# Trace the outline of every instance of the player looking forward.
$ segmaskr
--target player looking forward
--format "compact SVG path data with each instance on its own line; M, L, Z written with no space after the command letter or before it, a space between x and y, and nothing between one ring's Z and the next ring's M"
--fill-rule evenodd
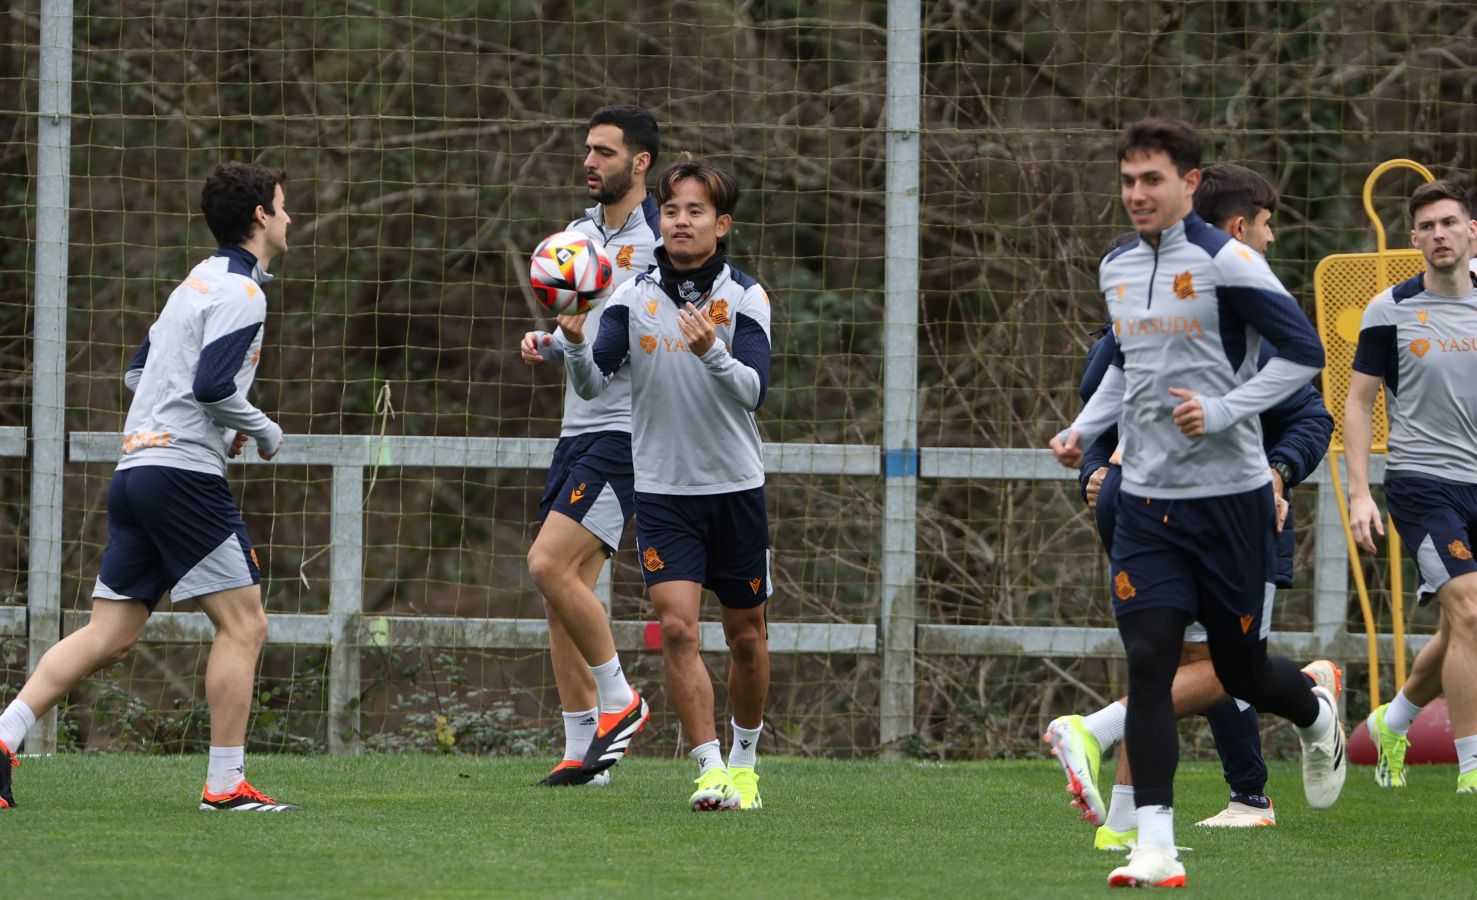
M1383 383L1390 423L1384 492L1393 523L1416 561L1422 580L1422 603L1434 595L1441 607L1439 634L1416 658L1426 703L1439 685L1445 688L1459 764L1458 792L1477 793L1477 566L1471 549L1477 520L1477 412L1471 396L1477 376L1477 280L1469 270L1477 234L1469 190L1447 181L1436 181L1417 188L1409 202L1413 243L1426 261L1426 271L1377 295L1364 310L1344 419L1348 461L1350 521L1357 544L1373 553L1373 533L1384 534L1379 512L1369 492L1369 466L1373 402ZM1369 717L1370 733L1379 752L1375 780L1384 786L1404 786L1405 732L1420 709L1402 689L1395 702L1378 707Z
M658 176L656 188L663 242L656 269L623 285L605 304L593 348L582 332L583 317L560 317L567 339L566 368L582 397L598 397L623 370L630 369L637 514L637 542L645 581L661 626L666 686L699 766L697 788L688 800L692 809L760 808L756 752L770 678L765 613L771 587L762 448L755 417L767 390L771 350L769 299L759 283L729 263L725 243L740 190L730 174L685 154ZM717 594L731 659L728 682L734 740L725 766L714 725L714 690L699 653L699 607L704 587Z
M1184 122L1153 117L1131 125L1118 143L1122 200L1140 240L1105 258L1099 278L1120 351L1077 421L1049 442L1060 463L1081 466L1080 439L1093 440L1121 418L1124 462L1116 529L1110 554L1115 611L1128 662L1130 699L1126 724L1129 760L1134 773L1140 839L1127 864L1110 873L1110 886L1183 885L1186 874L1174 847L1173 778L1178 759L1178 738L1171 689L1187 622L1197 618L1206 628L1215 674L1229 694L1294 722L1304 746L1304 787L1310 806L1327 807L1337 799L1346 773L1343 736L1331 692L1309 684L1294 663L1268 655L1262 621L1275 558L1272 479L1256 416L1300 389L1323 365L1324 352L1309 321L1257 253L1195 215L1191 199L1200 179L1201 140ZM1259 344L1265 336L1278 353L1258 369Z
M549 627L551 661L562 708L565 737L564 757L539 784L553 786L608 783L610 766L620 759L649 716L646 704L629 685L620 665L605 610L593 590L602 567L618 547L626 524L634 511L629 373L620 373L603 395L586 401L567 385L561 432L540 504L541 528L528 554L529 571L544 598ZM655 262L654 251L660 244L656 203L649 197L644 180L661 148L657 124L647 111L637 106L606 106L592 114L585 143L586 187L595 205L567 227L602 242L611 257L616 286L646 271ZM565 337L557 328L553 334L537 331L525 334L520 347L523 360L531 365L564 360ZM599 321L589 327L594 336Z
M15 806L11 785L12 750L36 721L88 675L126 657L160 599L168 592L173 602L193 599L217 628L204 678L211 723L209 764L199 809L268 812L298 810L260 793L244 779L244 745L257 661L267 633L256 555L225 477L227 458L238 456L251 437L262 459L275 457L283 440L281 428L247 400L262 351L269 263L288 248L283 171L235 162L218 165L206 178L200 204L205 220L220 246L174 290L124 376L134 395L128 411L122 455L111 481L108 502L108 535L89 623L47 651L13 703L0 715L0 807Z

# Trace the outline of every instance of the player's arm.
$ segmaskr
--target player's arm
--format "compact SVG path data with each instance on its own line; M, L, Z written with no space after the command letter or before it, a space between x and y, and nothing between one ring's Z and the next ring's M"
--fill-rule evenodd
M1089 506L1095 506L1097 494L1118 441L1116 425L1094 441L1085 452L1078 479L1081 496ZM1096 391L1117 350L1116 343L1110 332L1110 322L1089 350L1083 376L1079 386L1079 395L1085 404Z
M1372 300L1364 311L1351 374L1351 383L1344 410L1344 441L1347 464L1350 523L1356 543L1368 552L1376 552L1373 534L1384 535L1382 518L1370 492L1369 464L1373 430L1373 407L1383 380L1398 374L1397 336L1396 327L1389 319L1394 306L1386 294Z
M257 441L259 454L265 459L276 455L283 437L281 428L248 400L237 388L235 378L255 337L265 322L265 297L258 291L252 296L242 295L210 305L205 315L202 347L192 386L194 396L212 420L221 426L249 435Z
M733 313L732 348L716 340L716 334L708 309L698 310L691 304L679 312L679 326L689 347L702 361L721 389L747 411L756 411L762 404L767 393L771 359L769 302L762 288L755 284L747 290Z
M584 316L559 316L559 327L565 338L564 364L571 384L580 397L589 401L600 395L629 356L629 306L613 297L604 304L600 312L598 335L593 347L586 339L583 330Z
M538 330L527 332L520 343L520 354L523 361L531 366L547 362L563 364L565 341L562 332L557 326L553 333Z
M1318 465L1326 454L1334 428L1334 420L1324 404L1321 394L1309 383L1261 415L1262 430L1273 442L1267 453L1269 464L1286 466L1290 474L1284 481L1283 488L1291 488L1302 482ZM1268 342L1263 342L1262 364L1275 356L1275 348Z
M1227 310L1277 347L1276 354L1251 378L1220 398L1172 388L1171 393L1184 401L1173 412L1182 432L1192 437L1217 433L1275 406L1305 386L1323 367L1325 360L1323 346L1309 320L1258 255L1246 261L1233 253L1220 255L1216 261L1225 283L1216 289L1224 318Z
M1073 423L1050 440L1049 447L1060 464L1070 468L1080 468L1084 457L1082 446L1084 442L1090 445L1111 428L1116 428L1121 416L1126 385L1123 368L1123 353L1115 348L1112 359L1097 388Z
M124 385L131 392L135 392L141 380L150 349L150 339L147 335L143 342L129 364L124 375Z

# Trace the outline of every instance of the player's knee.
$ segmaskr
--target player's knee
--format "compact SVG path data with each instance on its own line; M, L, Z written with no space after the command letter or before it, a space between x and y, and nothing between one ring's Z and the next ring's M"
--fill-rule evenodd
M737 628L729 630L727 636L728 645L733 659L741 665L751 665L758 661L764 646L764 641L758 625L746 623Z
M671 652L697 652L699 643L699 627L697 623L679 616L669 615L661 617L660 624L664 648Z
M567 561L536 544L528 552L527 563L530 574L534 582L545 594L547 590L569 574L570 567Z
M220 631L223 636L242 645L255 647L259 649L265 644L269 631L269 622L264 610L258 605L254 610L243 610L240 615L234 617L224 624Z
M125 659L137 643L138 635L134 634L111 634L104 636L101 640L101 654L104 666L114 664Z
M1450 640L1458 642L1470 647L1477 645L1477 590L1467 589L1442 598L1442 615L1447 627Z

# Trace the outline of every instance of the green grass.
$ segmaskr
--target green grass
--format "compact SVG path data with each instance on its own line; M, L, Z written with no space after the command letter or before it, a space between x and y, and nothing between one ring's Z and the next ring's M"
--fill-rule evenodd
M999 897L1106 894L1106 875L1121 857L1092 850L1092 831L1069 812L1056 765L1049 761L952 764L765 759L762 766L763 811L695 814L684 808L693 771L687 760L629 759L607 789L532 789L544 767L532 760L420 757L307 758L257 756L249 761L252 780L273 795L308 807L295 815L206 814L194 809L204 769L203 758L65 755L25 761L16 773L19 810L0 813L0 889L5 897L342 896ZM1304 803L1296 765L1274 763L1271 786L1281 823L1277 828L1235 832L1195 829L1193 822L1218 810L1226 797L1217 766L1185 763L1178 779L1179 836L1194 893L1207 897L1469 896L1477 876L1471 845L1477 830L1477 797L1454 795L1455 767L1412 767L1410 788L1385 792L1373 786L1368 768L1353 768L1344 796L1333 810L1313 813Z

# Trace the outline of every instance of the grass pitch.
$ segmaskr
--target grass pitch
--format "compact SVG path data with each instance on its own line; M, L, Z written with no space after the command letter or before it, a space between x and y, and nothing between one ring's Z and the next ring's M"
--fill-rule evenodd
M1010 897L1106 894L1106 874L1122 857L1092 850L1092 830L1068 810L1057 765L1049 760L957 764L769 758L761 761L763 811L695 814L684 807L694 773L691 762L634 758L620 765L609 788L534 789L546 761L433 757L311 758L256 756L248 761L252 781L277 798L305 805L305 812L285 815L213 814L194 809L205 767L204 758L67 755L25 760L16 773L17 810L0 813L0 880L6 897L458 897ZM1455 767L1411 767L1410 787L1398 792L1375 788L1368 768L1353 768L1341 802L1331 811L1311 812L1304 803L1296 764L1274 764L1271 785L1281 824L1273 830L1211 831L1192 824L1222 807L1226 794L1215 764L1182 764L1177 787L1178 835L1194 893L1206 897L1456 896L1469 894L1477 877L1471 838L1477 831L1477 797L1454 794Z

